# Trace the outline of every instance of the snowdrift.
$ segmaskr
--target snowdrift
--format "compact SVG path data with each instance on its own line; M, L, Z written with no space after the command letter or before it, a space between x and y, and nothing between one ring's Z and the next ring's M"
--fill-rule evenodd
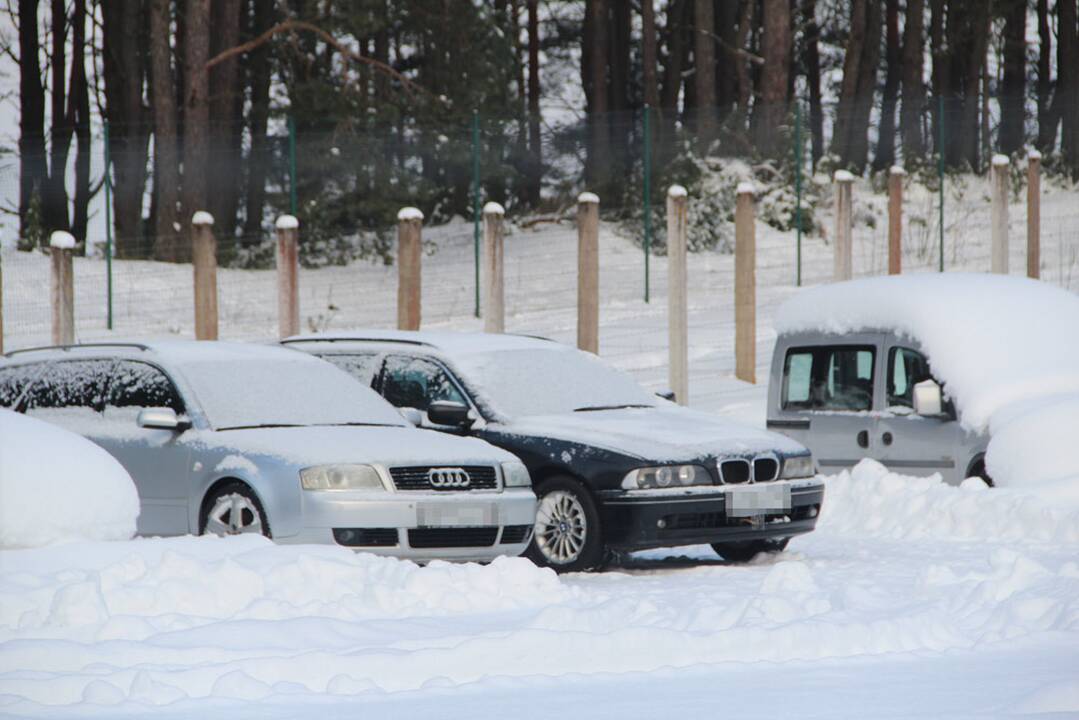
M119 462L98 446L83 438L53 425L0 408L0 548L32 547L81 540L122 540L133 536L140 507L134 483Z
M961 422L972 431L990 431L986 466L997 485L1015 487L1072 478L1079 484L1079 455L1070 447L1079 424L1079 296L1043 282L1012 276L960 273L873 277L816 287L797 294L781 306L776 317L776 332L819 331L836 333L887 329L917 340L928 357L935 375L944 383L959 412Z

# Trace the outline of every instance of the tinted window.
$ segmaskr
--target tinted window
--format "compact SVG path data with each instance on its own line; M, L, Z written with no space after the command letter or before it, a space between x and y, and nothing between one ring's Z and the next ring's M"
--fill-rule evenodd
M42 364L30 364L11 367L0 368L0 407L15 409L18 402L29 384L42 370Z
M858 411L871 410L874 378L875 350L870 346L829 346L829 347L795 348L789 350L785 358L782 401L784 409L838 410Z
M118 364L109 387L107 406L120 408L124 407L147 408L168 407L179 413L183 413L183 405L171 381L160 369L148 364L135 361L125 361Z
M372 385L377 366L378 354L334 354L320 355L319 357L333 364L366 385Z
M86 408L99 412L103 409L108 382L115 363L111 360L73 360L51 363L31 386L26 402L27 411L52 408Z
M386 359L382 379L382 394L392 404L398 407L407 407L426 411L432 401L451 401L466 404L466 400L443 369L436 363L429 360L399 356L391 356Z
M913 386L918 383L931 378L928 362L922 354L907 348L892 348L889 353L887 384L887 406L892 407L899 406L913 408Z

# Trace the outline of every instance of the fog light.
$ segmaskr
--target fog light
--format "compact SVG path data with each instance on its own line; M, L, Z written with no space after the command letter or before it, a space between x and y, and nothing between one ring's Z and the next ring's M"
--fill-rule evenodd
M818 507L814 505L809 508L807 512L807 518L813 518L817 517L818 513Z
M667 522L665 519L661 518L662 519L657 520L657 527L661 529L665 528L667 526Z

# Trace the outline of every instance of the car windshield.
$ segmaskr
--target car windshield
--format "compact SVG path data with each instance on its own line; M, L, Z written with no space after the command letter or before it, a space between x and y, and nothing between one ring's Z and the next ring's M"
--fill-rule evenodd
M211 425L217 430L269 426L354 425L387 425L402 426L407 424L394 408L373 391L330 364L298 353L296 358L246 358L242 360L190 360L183 363L181 369Z
M657 398L639 385L629 375L611 367L592 355L571 348L553 347L549 349L535 348L491 351L465 355L458 363L470 384L474 385L496 412L509 417L555 414L630 407L649 407L655 405Z

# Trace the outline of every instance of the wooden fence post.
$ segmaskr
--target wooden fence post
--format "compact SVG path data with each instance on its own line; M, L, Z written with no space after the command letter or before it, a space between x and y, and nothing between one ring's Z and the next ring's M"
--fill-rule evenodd
M755 226L754 187L752 183L744 182L738 184L735 215L735 341L736 377L746 382L755 383L756 351L756 293L755 270Z
M277 272L279 336L285 338L299 333L300 326L299 313L299 298L298 219L291 215L281 215L276 221L276 251L275 255Z
M991 189L991 272L1005 274L1009 272L1008 202L1009 186L1009 158L1005 155L993 155L990 175Z
M902 270L902 241L903 185L906 172L902 167L893 166L890 170L888 182L889 188L889 203L888 207L889 219L888 246L888 274L900 274Z
M592 193L586 192L579 195L577 219L578 229L578 309L577 345L579 349L598 354L599 326L599 269L598 246L599 218L599 197Z
M398 212L398 268L399 274L398 287L397 310L398 330L419 330L421 322L421 272L422 250L422 222L424 217L421 211L413 207L405 207Z
M835 171L834 179L835 183L835 216L834 273L833 280L841 281L850 279L853 275L852 258L852 185L855 177L849 172L844 170Z
M192 256L194 271L195 337L199 340L218 340L218 314L216 241L212 228L214 219L210 213L203 211L196 211L192 218L193 233Z
M3 355L4 351L4 344L3 340L4 336L3 327L3 284L2 280L3 274L3 269L2 257L0 257L0 355Z
M73 250L75 246L75 239L69 232L57 231L50 235L51 282L50 287L52 310L52 341L54 345L70 345L74 343L74 297L73 274Z
M687 235L687 190L679 185L671 185L667 195L667 244L668 266L669 378L670 390L674 392L676 402L683 405L688 404L688 343L687 314L688 310Z
M484 256L485 280L484 288L485 300L483 309L485 333L503 333L505 329L504 286L504 230L503 225L504 209L499 203L489 202L483 207L484 229Z
M1027 200L1027 276L1037 280L1040 276L1040 173L1041 155L1037 150L1032 150L1028 157Z

